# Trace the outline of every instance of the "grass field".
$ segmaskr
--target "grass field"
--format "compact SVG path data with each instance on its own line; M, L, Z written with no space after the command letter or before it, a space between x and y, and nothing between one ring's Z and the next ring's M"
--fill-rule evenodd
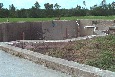
M99 19L110 20L114 20L115 18L115 16L81 16L75 17L76 16L72 17L61 17L61 20L71 20L84 19ZM12 22L26 21L28 22L39 21L48 21L56 19L54 18L9 18L9 21ZM7 22L7 18L0 18L0 22Z

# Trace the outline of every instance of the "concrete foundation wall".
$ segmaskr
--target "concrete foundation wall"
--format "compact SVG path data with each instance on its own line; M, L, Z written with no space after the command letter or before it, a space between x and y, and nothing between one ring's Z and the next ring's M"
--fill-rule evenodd
M3 36L2 27L0 23L0 41L4 40L3 39Z
M43 36L44 35L39 34L42 33L42 26L41 28L42 23L40 21L39 23L35 22L34 23L30 22L26 22L22 23L6 23L0 24L0 30L1 28L0 33L1 38L0 41L5 41L3 42L9 41L22 40L24 36L25 41L26 40L34 40L43 39L42 35Z
M93 35L94 33L94 28L84 28L85 34L86 35Z
M55 40L53 39L58 40L72 38L76 38L78 36L77 31L78 25L77 27L76 21L49 21L47 22L43 22L42 27L44 34L43 35L45 40Z
M93 67L86 65L77 63L72 61L68 61L63 59L52 57L45 55L35 52L24 49L23 49L16 47L11 46L6 44L2 44L1 46L0 44L0 49L2 49L2 50L7 52L13 55L23 58L30 60L34 62L45 66L51 69L63 72L64 73L66 73L72 75L74 77L114 77L115 75L115 73L110 71L105 70L101 70L98 68Z
M31 21L31 26L30 30L31 34L31 39L36 40L42 40L43 38L43 32L41 24L42 26L42 22L34 22L32 23Z
M83 27L88 26L93 26L97 27L97 30L101 31L97 33L99 33L103 30L109 30L110 25L111 26L114 26L115 24L115 22L112 20L78 20L77 19L78 23L76 21L60 20L53 20L55 21L51 21L37 22L30 22L14 23L4 23L0 24L0 41L9 41L22 40L23 38L23 32L25 36L25 38L23 39L28 40L44 40L42 39L47 40L60 40L67 39L76 38L80 36L84 36L93 35L94 33L93 29L89 28L86 29Z
M80 29L79 27L80 34L78 35L82 36L86 36L87 34L84 28L86 26L91 26L92 24L91 20L80 20L80 27L79 25Z
M114 20L80 20L80 36L86 36L89 32L89 31L84 29L85 26L93 26L97 27L97 30L109 30L110 25L111 26L114 26L115 25Z
M44 40L42 39L47 40L55 40L71 38L76 38L77 36L77 25L75 21L46 21L44 22L30 22L14 23L4 23L0 24L0 37L1 35L0 41L5 41L3 42L8 41L23 40L23 39L28 40ZM24 39L23 37L24 35Z
M115 25L114 20L98 20L97 23L96 28L97 26L99 30L109 30L110 25L111 26L114 26Z

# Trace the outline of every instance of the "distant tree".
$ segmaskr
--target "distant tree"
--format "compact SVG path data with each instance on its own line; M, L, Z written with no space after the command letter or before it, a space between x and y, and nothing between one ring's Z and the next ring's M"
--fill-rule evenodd
M35 13L37 17L41 17L41 12L40 7L41 7L37 1L36 1L35 5L34 3L35 10L36 8Z
M54 9L53 8L53 4L45 3L44 5L46 10Z
M58 5L58 4L57 2L54 6L55 9L58 9L62 6Z
M115 6L115 2L113 0L112 5L114 8Z
M77 15L75 16L81 16L81 8L82 10L81 6L77 5L75 14Z
M79 6L81 5L76 5L78 6L74 9L76 10L75 13L76 16L86 16L88 13L88 9L84 9L86 8Z
M115 14L115 2L111 2L113 3L111 4L112 6L112 10L114 16Z
M0 11L0 18L5 18L9 16L9 10L7 9L2 8Z
M28 9L26 9L22 8L22 9L16 11L18 19L19 18L28 18L29 17L29 13L28 15L29 12Z
M0 9L2 9L3 5L3 3L0 3Z
M106 0L103 0L102 2L102 6L106 5Z
M33 7L29 9L30 11L29 12L29 16L34 18L41 17L41 12L39 3L36 1L34 5L35 6L31 6Z
M107 9L106 10L108 11L108 15L115 15L115 6L113 5L113 1L110 5L110 2L107 6Z
M53 4L45 3L44 6L46 10L46 16L49 17L53 17Z
M36 9L40 9L40 6L38 2L36 0L36 3L34 5Z
M12 4L10 5L9 5L10 17L16 17L16 7Z
M16 11L16 9L14 5L12 4L10 5L9 6L9 10L14 11Z
M56 17L60 17L60 8L61 6L56 3L54 6L54 10L55 8L54 13L54 14Z
M32 18L37 18L38 16L37 17L37 12L35 11L37 11L35 7L33 5L29 12L29 16Z

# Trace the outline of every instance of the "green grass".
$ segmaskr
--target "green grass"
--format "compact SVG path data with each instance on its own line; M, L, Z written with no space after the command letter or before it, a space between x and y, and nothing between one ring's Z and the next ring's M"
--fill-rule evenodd
M21 21L24 22L22 21L31 22L40 21L44 21L53 20L55 18L9 18L9 22L17 22ZM6 22L7 20L7 18L0 18L0 22Z
M61 20L71 20L84 19L99 19L110 20L114 20L115 18L115 16L81 16L75 17L76 16L72 17L61 17ZM54 18L56 17L52 18L9 18L9 21L12 22L26 21L27 22L40 21L48 21L56 19ZM7 18L0 18L0 22L6 22L7 20Z
M50 49L49 52L46 53L50 56L51 56L65 59L79 62L80 63L81 63L93 66L106 70L114 71L115 73L115 35L107 35L109 36L101 37L96 37L91 40L84 40L76 41L72 43L68 43L68 44L63 47L65 48Z
M89 65L101 68L106 70L115 71L115 36L113 35L109 35L104 37L99 37L92 41L93 44L91 45L95 44L94 47L95 45L94 49L98 49L99 51L99 55L101 55L97 57L99 58L93 59L90 61L90 60L86 63Z
M62 19L72 20L81 19L97 19L110 20L114 20L115 18L115 16L80 16L76 17L62 17Z

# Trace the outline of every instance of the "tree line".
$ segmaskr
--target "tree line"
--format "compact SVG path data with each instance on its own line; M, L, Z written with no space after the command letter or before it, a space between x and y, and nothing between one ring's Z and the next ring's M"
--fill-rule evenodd
M90 8L90 9L85 8L87 7L83 7L79 5L78 4L75 8L67 9L64 8L60 9L61 6L60 5L56 3L56 4L45 3L44 5L45 9L41 9L40 7L41 7L39 3L36 1L34 5L31 8L27 9L21 8L23 9L16 9L16 8L13 4L9 5L9 9L5 8L3 8L3 3L0 3L0 18L7 18L5 17L14 18L38 18L53 17L63 17L78 16L110 16L115 15L115 2L114 2L107 4L104 2L104 0L99 4L101 5L95 5L91 7ZM86 6L85 2L83 2L85 6Z

